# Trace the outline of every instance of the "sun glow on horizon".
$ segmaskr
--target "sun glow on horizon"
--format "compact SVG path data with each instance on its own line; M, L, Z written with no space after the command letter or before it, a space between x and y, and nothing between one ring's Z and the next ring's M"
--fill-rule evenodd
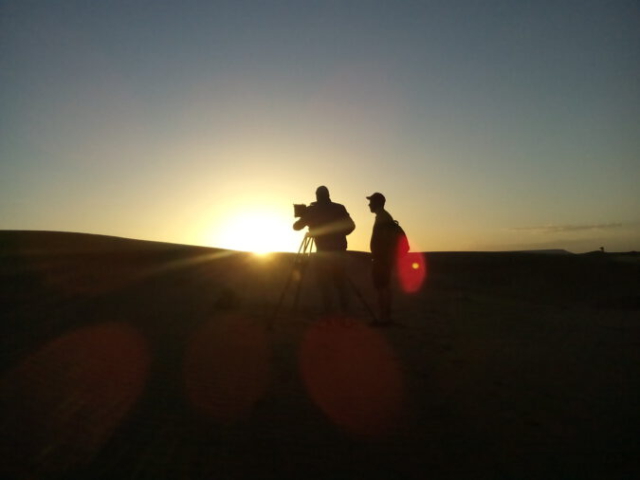
M302 235L292 229L293 220L285 215L263 210L256 211L241 211L236 214L227 216L210 229L205 242L213 247L250 252L261 255L276 252L296 252Z

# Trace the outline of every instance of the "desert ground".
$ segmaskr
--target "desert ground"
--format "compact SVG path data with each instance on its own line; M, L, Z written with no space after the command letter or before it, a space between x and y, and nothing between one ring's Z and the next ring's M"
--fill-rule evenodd
M425 280L413 294L396 287L393 326L372 328L368 309L375 306L367 253L349 252L348 271L353 284L350 316L321 316L312 271L297 277L293 269L295 254L256 255L230 251L71 233L2 231L0 235L0 432L0 477L11 479L251 479L255 478L398 479L623 479L640 477L640 258L634 253L549 254L537 253L424 253ZM301 278L299 305L294 294Z

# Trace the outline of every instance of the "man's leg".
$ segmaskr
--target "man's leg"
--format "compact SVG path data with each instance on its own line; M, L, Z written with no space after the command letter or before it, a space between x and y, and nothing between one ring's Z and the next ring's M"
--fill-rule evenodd
M332 278L338 297L341 313L345 314L348 313L349 307L349 294L347 286L346 267L346 257L345 252L335 252L333 258L333 266Z

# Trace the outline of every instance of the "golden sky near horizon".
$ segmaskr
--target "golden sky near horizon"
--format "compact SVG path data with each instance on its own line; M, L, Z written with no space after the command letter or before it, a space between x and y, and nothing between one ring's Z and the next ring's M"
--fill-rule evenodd
M365 197L378 190L387 196L387 209L407 231L414 251L566 249L577 253L601 248L623 251L640 249L640 135L640 88L636 80L640 71L640 7L634 2L587 2L578 10L570 4L525 4L461 2L455 9L447 2L220 2L188 1L145 6L117 1L100 4L7 1L0 6L0 186L0 228L86 232L150 240L257 251L297 251L304 233L292 231L292 204L313 202L316 186L327 185L335 202L344 204L356 223L348 248L367 252L373 219Z

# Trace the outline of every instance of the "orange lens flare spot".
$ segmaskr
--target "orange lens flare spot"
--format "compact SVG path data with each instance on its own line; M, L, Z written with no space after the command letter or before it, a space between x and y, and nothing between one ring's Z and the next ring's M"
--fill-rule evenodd
M401 371L390 347L380 333L360 323L351 323L346 326L339 323L322 323L309 328L303 340L300 352L300 368L302 377L311 398L329 419L342 429L355 436L376 438L385 436L399 427L404 417L404 386Z
M5 454L1 470L27 478L33 478L48 474L63 472L89 462L111 436L139 397L146 382L150 360L146 341L134 328L122 323L107 323L78 330L53 340L5 375L0 382L2 397L0 413L0 428L3 433L0 448Z
M231 315L227 317L218 317L201 327L192 337L187 348L184 364L184 378L187 397L196 410L218 422L228 424L247 417L255 404L263 395L267 386L270 369L270 353L267 336L261 327L241 317Z
M427 277L426 258L422 253L416 252L410 252L405 255L398 258L397 261L397 270L398 276L402 290L406 293L413 293L419 291Z

